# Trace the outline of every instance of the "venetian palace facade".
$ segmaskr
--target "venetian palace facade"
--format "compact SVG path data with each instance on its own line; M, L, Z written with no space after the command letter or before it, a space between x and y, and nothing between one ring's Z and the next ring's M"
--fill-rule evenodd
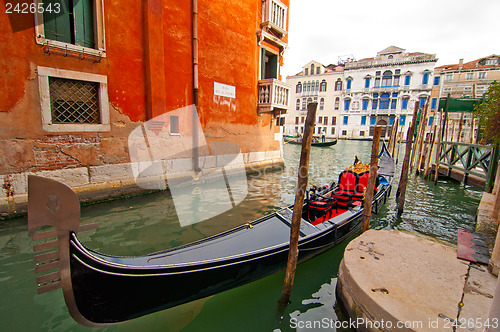
M294 135L302 132L308 102L317 101L318 107L315 134L326 131L326 136L344 139L366 139L371 138L375 124L383 126L382 138L389 136L394 121L398 121L400 130L404 132L410 124L415 104L419 101L421 106L430 101L431 91L434 84L439 85L439 80L434 79L434 67L437 60L436 55L416 52L410 53L393 45L379 52L375 57L356 61L351 59L337 65L324 66L317 62L313 61L305 65L302 71L295 76L287 77L287 82L292 86L291 109L285 118L284 134ZM438 106L435 102L428 106L434 112Z

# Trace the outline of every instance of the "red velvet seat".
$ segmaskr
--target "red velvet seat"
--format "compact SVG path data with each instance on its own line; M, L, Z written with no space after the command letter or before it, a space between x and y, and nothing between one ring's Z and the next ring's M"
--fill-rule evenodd
M314 225L316 225L330 218L332 211L337 209L337 200L333 199L320 199L309 203L308 216L309 221Z
M339 198L339 201L349 201L355 193L358 180L358 176L355 172L348 170L344 170L339 176L339 183L338 188L333 191L334 195Z

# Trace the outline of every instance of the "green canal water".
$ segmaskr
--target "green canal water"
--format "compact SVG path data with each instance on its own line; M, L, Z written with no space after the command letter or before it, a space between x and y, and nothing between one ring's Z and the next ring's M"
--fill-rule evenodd
M291 302L281 319L277 316L276 311L284 276L283 272L219 294L121 324L92 330L107 331L302 331L301 326L315 321L326 327L332 326L337 319L345 319L336 303L335 288L340 261L348 241L298 267ZM301 146L284 145L285 167L282 171L264 172L248 176L248 194L245 200L235 208L211 219L181 228L176 216L172 198L164 192L85 207L81 210L83 222L98 222L101 228L80 234L81 241L91 248L105 253L119 255L140 255L172 247L218 233L270 213L293 202ZM0 223L0 331L91 331L74 322L67 312L61 290L36 295L32 242L27 233L26 218L20 218ZM410 176L407 192L406 208L401 218L396 215L395 195L401 164L400 160L390 199L372 219L371 227L378 229L396 229L422 233L451 242L456 242L457 228L472 230L474 226L474 215L480 200L481 192L450 181L440 180L436 186L420 177ZM312 148L309 185L322 185L337 177L339 172L353 161L356 155L364 162L368 162L371 142L341 141L335 146L330 148ZM401 148L400 159L405 154Z

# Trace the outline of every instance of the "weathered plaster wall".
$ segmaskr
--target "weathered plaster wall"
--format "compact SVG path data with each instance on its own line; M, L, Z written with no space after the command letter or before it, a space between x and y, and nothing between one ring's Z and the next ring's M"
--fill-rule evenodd
M44 53L41 45L36 44L32 14L9 17L28 29L13 32L8 16L4 11L0 12L0 120L0 182L8 183L15 174L125 164L131 162L126 139L133 129L156 114L151 112L152 107L166 112L193 104L191 0L158 0L140 1L106 0L104 4L104 17L106 56L98 63L60 55ZM202 127L208 141L228 141L238 143L243 153L273 152L274 163L280 147L273 135L278 131L270 115L257 115L257 99L259 48L256 32L260 29L262 1L198 0L199 73L200 95L199 111ZM43 132L37 70L39 66L103 75L107 77L111 130L107 132L85 133L51 133ZM236 86L236 98L214 96L214 82ZM147 25L162 22L163 29ZM157 52L157 46L163 48L163 54Z

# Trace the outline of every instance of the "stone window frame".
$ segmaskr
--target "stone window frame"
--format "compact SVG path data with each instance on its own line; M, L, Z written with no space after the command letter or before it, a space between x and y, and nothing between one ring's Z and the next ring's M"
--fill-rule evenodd
M109 102L107 84L107 76L95 74L37 66L40 99L42 126L43 130L49 132L111 132L109 108ZM101 124L94 124L86 123L82 124L74 123L60 124L52 123L52 118L50 94L49 81L49 77L62 78L81 81L94 82L99 83L98 99Z

